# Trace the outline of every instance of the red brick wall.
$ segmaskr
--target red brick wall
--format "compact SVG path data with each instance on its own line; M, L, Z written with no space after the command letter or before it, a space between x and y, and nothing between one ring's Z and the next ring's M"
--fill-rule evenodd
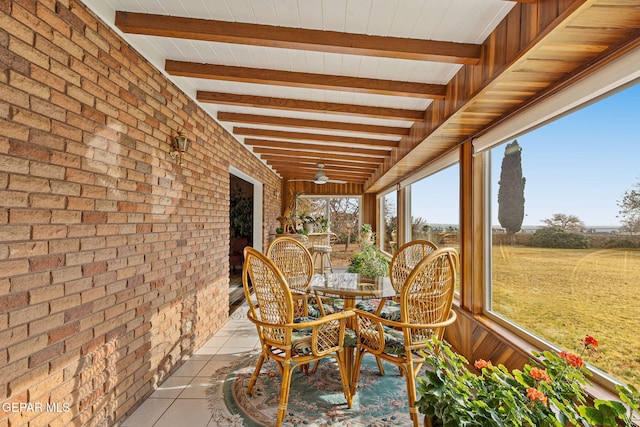
M271 200L281 181L222 129L209 116L76 0L0 1L0 403L0 426L105 425L122 418L225 322L228 312L229 168L230 164L265 183L264 240L279 214L280 200ZM168 154L169 142L179 128L185 128L192 141L182 168ZM13 410L19 402L31 402L31 410ZM61 413L46 411L46 403L59 404Z

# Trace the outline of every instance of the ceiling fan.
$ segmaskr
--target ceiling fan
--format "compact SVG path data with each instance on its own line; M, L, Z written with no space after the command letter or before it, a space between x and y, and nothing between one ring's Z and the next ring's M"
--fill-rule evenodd
M289 180L290 182L297 181L303 181L312 182L316 184L334 183L343 184L347 181L337 180L332 180L325 174L323 170L325 164L319 163L316 165L318 169L313 179L293 179Z

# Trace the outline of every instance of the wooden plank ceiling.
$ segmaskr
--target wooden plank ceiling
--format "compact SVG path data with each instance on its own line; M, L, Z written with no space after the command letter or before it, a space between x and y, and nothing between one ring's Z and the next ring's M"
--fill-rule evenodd
M196 100L232 134L283 178L312 180L320 162L329 177L369 193L389 187L443 153L475 135L557 85L622 44L638 43L640 23L640 0L608 0L574 1L430 0L362 1L340 0L220 0L208 2L200 0L163 1L87 0L87 5L124 33L128 40Z

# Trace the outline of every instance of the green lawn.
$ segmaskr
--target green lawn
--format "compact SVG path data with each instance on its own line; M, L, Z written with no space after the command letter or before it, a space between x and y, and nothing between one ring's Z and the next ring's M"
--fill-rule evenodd
M640 386L640 250L616 249L594 249L578 250L535 248L519 246L493 246L493 310L544 339L568 350L577 350L578 341L588 334L593 336L600 342L601 360L589 362L621 381Z

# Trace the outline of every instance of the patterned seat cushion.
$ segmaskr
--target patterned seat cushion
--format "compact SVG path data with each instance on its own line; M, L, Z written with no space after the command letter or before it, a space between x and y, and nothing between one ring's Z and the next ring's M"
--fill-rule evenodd
M394 321L400 321L400 303L390 300L386 300L384 304L383 308L379 316L382 318ZM368 299L360 301L356 304L356 308L370 313L375 314L378 308L381 301L380 299Z
M384 353L398 356L405 354L404 332L396 330L385 325L383 325L384 336L385 344ZM377 342L378 332L377 328L371 326L360 330L361 336L363 343L371 345L373 343L367 341L373 339Z
M327 315L342 311L344 310L344 300L340 298L322 298L324 312L326 316ZM321 313L317 304L314 303L309 305L308 310L309 315L317 318L321 316Z
M404 336L403 332L384 326L385 347L384 352L388 354L399 355L405 354L405 343Z

